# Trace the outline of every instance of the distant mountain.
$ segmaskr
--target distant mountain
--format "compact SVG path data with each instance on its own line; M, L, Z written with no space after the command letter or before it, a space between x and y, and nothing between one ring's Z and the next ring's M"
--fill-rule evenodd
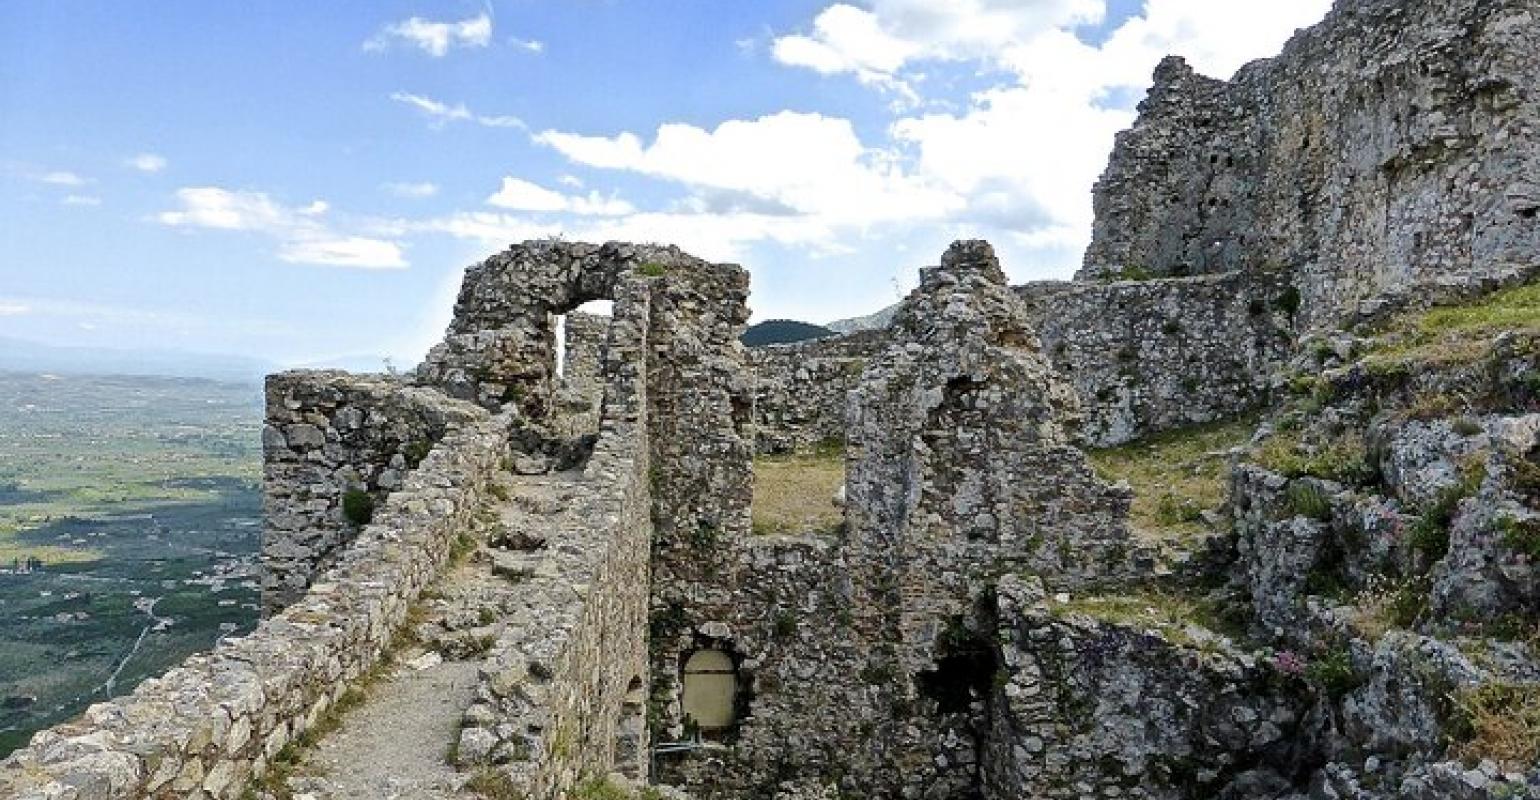
M741 337L741 341L748 346L756 346L791 343L836 335L836 332L825 327L799 321L779 319L765 321L749 327Z
M824 327L835 332L843 334L866 330L882 329L888 327L898 307L897 303L869 315L844 319L828 323Z
M66 374L163 376L200 378L236 382L252 382L277 369L276 365L258 359L234 355L155 350L125 350L105 348L55 346L27 340L0 337L0 370L22 372L42 372Z

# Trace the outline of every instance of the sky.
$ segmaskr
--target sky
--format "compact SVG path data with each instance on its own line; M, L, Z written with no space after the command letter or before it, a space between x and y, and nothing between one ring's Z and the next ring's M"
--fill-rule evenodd
M1180 53L1202 73L1224 78L1324 16L1330 0L566 0L460 0L362 3L73 0L0 0L0 335L64 345L226 352L292 365L363 356L414 365L445 330L463 268L517 241L548 237L673 243L709 260L739 262L752 272L754 317L825 321L868 313L897 301L954 238L990 238L1013 281L1071 277L1090 235L1092 183L1104 168L1116 132L1129 126L1159 58Z

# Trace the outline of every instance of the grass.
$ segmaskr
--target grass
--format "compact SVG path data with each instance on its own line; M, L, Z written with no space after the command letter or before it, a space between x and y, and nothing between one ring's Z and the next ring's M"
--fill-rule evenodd
M1527 769L1540 760L1540 684L1519 684L1496 682L1456 693L1454 699L1458 732L1450 755L1470 763L1491 759L1507 769Z
M1351 435L1336 438L1326 445L1312 448L1303 444L1296 434L1279 432L1267 439L1257 450L1254 457L1257 464L1270 471L1292 479L1310 476L1352 485L1361 484L1372 478L1372 470L1367 461L1366 448L1361 436Z
M843 451L831 445L784 456L765 456L754 459L755 479L752 508L753 533L764 535L773 534L834 533L844 521L844 511L833 503L834 495L846 480Z
M1372 353L1373 361L1407 360L1440 363L1454 363L1479 356L1486 350L1490 339L1506 331L1523 330L1540 332L1540 283L1501 290L1470 303L1436 308L1397 317L1387 325Z
M1126 481L1135 491L1130 517L1135 530L1158 539L1184 538L1202 532L1201 513L1219 507L1224 499L1228 468L1224 452L1245 443L1255 428L1255 419L1244 418L1166 432L1120 447L1091 451L1088 455L1097 474L1107 481Z
M1056 616L1082 614L1101 621L1134 627L1158 630L1174 643L1181 645L1198 644L1186 629L1191 625L1233 637L1239 633L1220 609L1208 600L1161 591L1142 591L1137 593L1093 596L1073 596L1068 603L1052 603L1049 608Z

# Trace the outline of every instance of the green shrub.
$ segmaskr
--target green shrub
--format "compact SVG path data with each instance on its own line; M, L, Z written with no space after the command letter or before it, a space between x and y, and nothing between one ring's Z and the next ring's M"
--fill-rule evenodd
M1308 481L1294 481L1289 484L1286 491L1290 509L1294 515L1320 521L1329 521L1331 517L1331 502L1324 490L1316 483Z
M1288 286L1280 295L1278 299L1278 307L1286 313L1291 319L1295 317L1301 306L1302 301L1301 295L1297 287L1292 286Z
M342 500L342 509L344 516L349 523L360 527L369 524L372 520L374 508L374 498L368 492L361 489L350 489L344 493Z
M1363 683L1354 670L1350 652L1344 647L1338 647L1313 660L1305 669L1305 677L1334 699L1339 699Z
M775 614L773 631L775 638L784 639L792 637L797 631L798 623L796 614L788 609L783 609Z
M655 262L647 262L637 266L635 271L640 275L647 277L659 277L665 274L669 271L669 266Z
M416 467L427 458L433 447L433 442L426 440L418 440L405 445L402 449L403 456L412 468Z
M1503 533L1503 543L1509 549L1527 556L1532 559L1540 559L1540 519L1519 519L1505 515L1497 520L1498 529Z

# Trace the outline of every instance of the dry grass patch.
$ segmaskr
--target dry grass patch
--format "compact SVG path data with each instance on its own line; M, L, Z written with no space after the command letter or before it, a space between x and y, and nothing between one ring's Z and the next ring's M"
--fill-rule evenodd
M1097 475L1108 481L1126 481L1134 490L1130 520L1136 532L1148 539L1161 540L1183 539L1203 532L1202 513L1219 507L1224 500L1228 475L1228 452L1248 441L1256 426L1255 418L1243 418L1166 432L1132 443L1114 448L1090 451L1088 455Z
M1456 757L1469 762L1490 759L1507 768L1518 769L1527 768L1540 761L1540 684L1489 683L1457 694L1454 698L1461 729L1460 741L1451 752Z
M833 497L845 481L844 452L832 447L823 447L813 451L781 456L763 456L755 459L755 478L752 509L752 525L754 534L831 534L840 527L844 519L844 510L834 504Z

